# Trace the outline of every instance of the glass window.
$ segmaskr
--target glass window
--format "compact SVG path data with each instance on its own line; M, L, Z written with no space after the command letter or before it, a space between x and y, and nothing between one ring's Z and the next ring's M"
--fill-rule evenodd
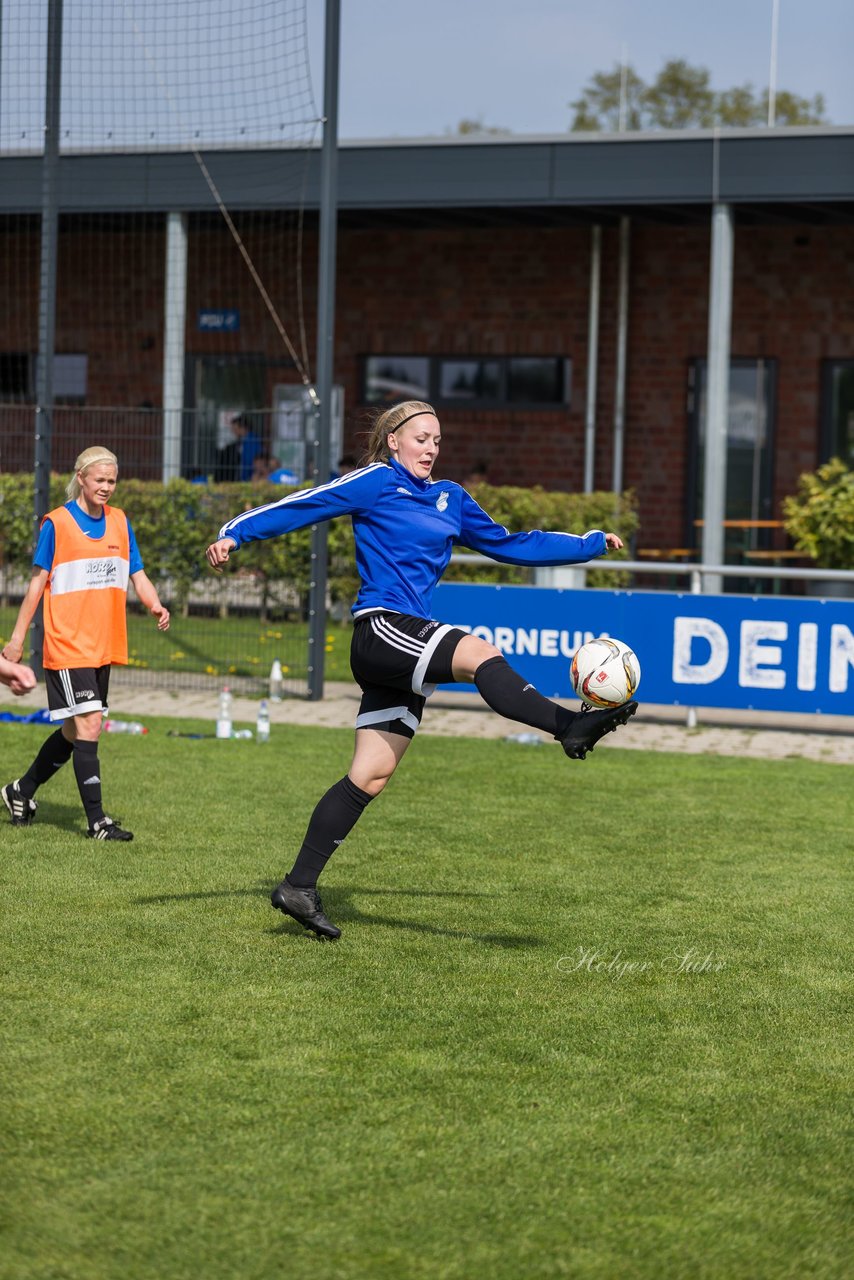
M88 368L88 356L84 354L55 354L53 362L53 396L56 401L81 402L85 400L87 392ZM38 387L39 358L37 354L33 359L35 383Z
M508 375L507 398L511 403L544 404L559 404L568 400L565 372L565 362L562 358L548 357L511 357L508 361Z
M429 400L434 396L439 403L491 407L502 405L531 405L558 406L568 404L570 399L571 361L565 357L481 356L438 357L393 355L364 356L363 400L367 403L394 403L409 399Z
M21 402L33 399L33 389L31 383L31 361L28 353L0 353L0 401L11 402Z
M827 362L825 369L823 408L822 453L825 460L838 456L850 466L854 466L854 360Z
M85 400L87 392L88 370L88 357L83 354L77 355L54 355L54 396L59 399Z
M0 353L0 401L25 402L35 400L38 382L39 356L27 353ZM56 401L84 402L87 392L88 358L85 354L74 355L56 354L53 361L53 396Z
M365 403L393 403L406 399L429 400L430 391L429 382L430 363L427 357L387 355L368 357L365 362Z
M726 496L725 519L738 523L738 527L726 529L725 559L730 563L746 548L758 548L763 542L763 528L756 524L772 516L772 445L775 411L776 363L772 360L753 360L735 359L730 363L726 465ZM689 489L689 535L699 528L694 522L702 518L707 390L706 360L697 360L690 372L689 387L692 424L691 441L693 484Z
M438 397L443 400L485 400L498 401L501 395L501 363L496 360L468 359L443 359L440 363L439 374Z

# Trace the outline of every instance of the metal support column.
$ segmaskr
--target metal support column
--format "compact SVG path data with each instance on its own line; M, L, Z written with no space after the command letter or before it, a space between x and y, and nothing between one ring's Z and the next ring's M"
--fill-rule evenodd
M42 518L50 508L50 482L52 455L53 409L53 375L55 339L58 231L58 172L61 98L62 0L49 0L46 54L46 76L44 142L42 165L42 193L37 374L34 443L34 538L37 538ZM37 672L41 675L44 630L42 610L40 606L33 623L32 662Z
M729 204L715 203L712 212L706 403L705 424L702 560L707 564L721 565L724 561L724 526L726 499L726 477L734 237L732 209ZM706 592L719 592L722 588L722 576L705 574L704 588Z
M588 324L585 429L584 481L584 492L588 493L594 490L595 476L596 413L598 374L598 355L601 261L601 225L597 224L591 228L590 281Z
M330 474L330 448L334 346L336 249L337 232L338 102L340 24L340 0L326 0L325 17L324 98L324 123L321 162L317 355L317 409L318 415L317 478L319 483L327 482ZM325 648L327 574L328 551L326 523L313 526L311 544L312 576L309 605L308 697L318 701L323 695Z
M614 417L613 432L612 488L616 494L623 490L625 415L627 367L627 341L629 286L630 220L627 215L620 218L619 231L618 333L617 338Z
M181 475L182 426L184 399L185 338L186 320L188 236L186 214L170 211L167 216L166 231L163 380L162 394L163 408L162 473L163 482Z

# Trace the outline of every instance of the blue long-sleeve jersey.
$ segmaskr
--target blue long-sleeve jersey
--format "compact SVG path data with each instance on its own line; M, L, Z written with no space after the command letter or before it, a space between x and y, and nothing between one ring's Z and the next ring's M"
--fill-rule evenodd
M431 619L432 592L448 565L455 543L507 564L544 566L582 563L606 553L605 534L595 530L580 536L567 533L535 531L512 534L492 520L463 487L452 481L419 480L393 458L389 463L375 463L312 489L296 491L278 501L243 513L224 524L218 536L231 538L237 546L285 534L314 523L349 514L354 528L356 563L362 585L353 608L354 615L377 607Z

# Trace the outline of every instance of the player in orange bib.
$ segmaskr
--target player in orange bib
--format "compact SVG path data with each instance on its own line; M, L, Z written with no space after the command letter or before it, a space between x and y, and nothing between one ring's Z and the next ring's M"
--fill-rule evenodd
M168 630L170 617L143 568L130 523L123 511L108 505L116 486L118 467L116 456L100 445L81 452L67 490L69 502L45 515L35 553L33 573L12 634L1 655L10 663L20 663L27 632L38 604L44 594L44 634L43 661L51 720L61 725L45 742L25 775L0 790L14 826L29 826L36 813L35 791L71 758L91 838L131 841L133 834L107 815L103 809L98 740L106 711L111 664L127 664L126 594L130 578L140 601L155 617L159 631Z

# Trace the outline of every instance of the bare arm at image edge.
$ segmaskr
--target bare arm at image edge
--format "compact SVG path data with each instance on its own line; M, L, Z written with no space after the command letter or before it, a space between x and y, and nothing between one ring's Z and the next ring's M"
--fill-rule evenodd
M29 628L44 591L49 575L49 570L34 566L31 579L20 607L12 634L2 651L4 657L11 662L19 663L23 655L23 650Z

